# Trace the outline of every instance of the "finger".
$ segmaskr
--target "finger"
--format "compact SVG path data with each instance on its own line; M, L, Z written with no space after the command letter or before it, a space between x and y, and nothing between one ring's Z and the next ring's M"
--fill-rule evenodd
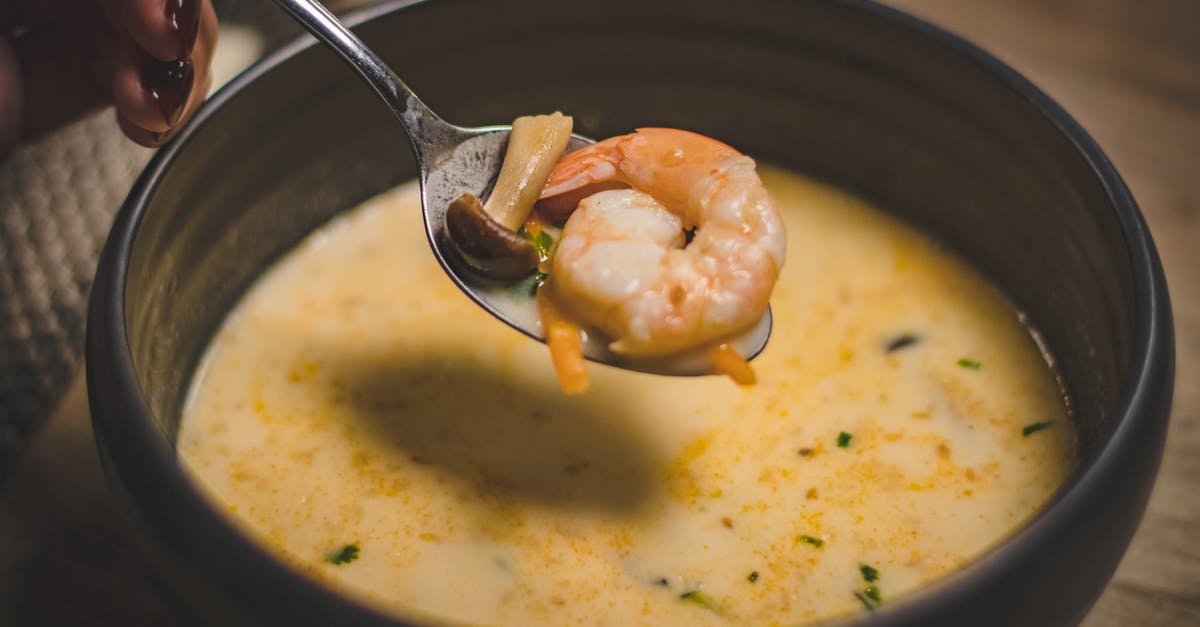
M118 110L116 115L119 126L126 136L136 143L148 147L158 147L173 137L183 125L179 125L164 132L153 132L139 126L123 115ZM188 115L203 102L204 98L202 94L206 93L211 84L211 77L205 79L205 83L201 85L202 89L194 90L192 98L186 106Z
M149 131L137 125L121 114L118 109L116 115L118 124L123 133L131 140L140 145L147 147L157 147L167 140L166 134Z
M112 41L114 34L105 20L86 19L63 24L53 29L32 30L13 42L20 60L24 94L23 136L30 139L70 121L110 101L110 84L107 78L112 72Z
M168 139L186 118L203 102L211 85L210 66L216 43L217 21L211 6L205 6L196 43L186 63L159 61L150 57L131 42L126 42L113 76L113 93L119 121L128 136L139 144L150 146L159 145Z
M179 61L161 61L150 56L130 40L121 42L117 65L113 75L113 100L119 113L134 124L154 133L163 133L173 127L181 118L195 84L194 66L190 59Z
M200 90L201 100L206 96L211 85L211 67L216 48L219 26L216 13L209 0L203 0L201 7L201 14L197 36L190 57L195 65L198 79L203 79L204 88Z
M153 132L139 126L117 111L117 121L124 134L134 142L146 147L159 147L174 136L182 125L178 125L164 132ZM186 107L185 117L190 116L191 112L203 102L205 94L211 86L211 76L204 78L204 82L199 88L194 90L192 97Z
M166 61L185 59L189 56L197 39L200 24L206 8L211 12L210 0L104 0L109 8L108 13L117 19L120 28L128 32L135 42L153 57Z

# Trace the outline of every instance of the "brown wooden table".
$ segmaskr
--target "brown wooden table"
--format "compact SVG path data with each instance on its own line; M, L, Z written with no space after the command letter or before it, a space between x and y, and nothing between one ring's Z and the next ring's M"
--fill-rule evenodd
M1178 371L1175 407L1163 465L1146 516L1111 584L1084 622L1087 627L1200 625L1200 401L1200 136L1200 0L892 0L893 4L966 36L1023 72L1075 115L1110 155L1144 210L1163 258L1173 299L1177 330ZM174 625L132 546L104 483L92 439L82 382L78 380L56 413L45 425L0 493L0 625L94 626L117 625L132 627Z

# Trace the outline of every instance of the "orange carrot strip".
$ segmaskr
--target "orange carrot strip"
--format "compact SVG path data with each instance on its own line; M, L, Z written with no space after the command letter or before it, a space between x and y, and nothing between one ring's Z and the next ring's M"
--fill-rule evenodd
M710 351L710 357L716 372L729 377L739 385L752 385L756 383L756 376L749 362L729 345L724 343L717 346Z
M585 392L588 386L588 374L582 348L582 341L579 327L564 316L552 302L544 285L537 297L546 343L550 349L551 357L562 391L567 394L579 394Z

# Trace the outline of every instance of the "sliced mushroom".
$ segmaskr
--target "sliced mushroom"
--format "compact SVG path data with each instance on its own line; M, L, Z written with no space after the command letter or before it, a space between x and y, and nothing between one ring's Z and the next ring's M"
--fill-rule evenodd
M573 122L571 117L556 112L548 115L524 116L516 119L513 123L503 164L495 186L485 205L487 213L498 222L516 231L527 219L546 184L551 171L560 158L570 139Z
M470 267L485 276L499 280L514 280L530 274L537 267L540 257L534 246L516 232L497 222L487 214L477 197L470 194L463 194L453 201L447 210L445 226L448 239L454 249Z
M474 195L464 194L451 203L446 215L445 234L451 245L469 266L484 276L498 280L513 280L531 274L540 260L537 248L516 232L527 219L554 166L564 151L571 134L572 119L557 112L551 115L525 116L514 121L501 171L485 206Z

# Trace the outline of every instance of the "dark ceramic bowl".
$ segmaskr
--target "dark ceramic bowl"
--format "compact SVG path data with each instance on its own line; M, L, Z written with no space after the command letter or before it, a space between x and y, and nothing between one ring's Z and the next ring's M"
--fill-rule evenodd
M1055 499L1025 526L973 563L920 592L890 602L868 622L881 625L1063 625L1078 622L1105 586L1140 520L1159 463L1172 391L1174 358L1170 308L1160 264L1145 223L1122 180L1090 137L1064 111L1014 71L969 44L914 18L862 0L614 0L584 4L553 1L441 0L390 2L354 17L361 34L446 119L465 124L503 123L520 114L560 109L574 114L581 132L598 138L646 125L675 125L726 139L753 156L817 176L862 194L937 238L979 267L1028 314L1055 356L1077 423L1082 462ZM200 493L181 468L174 446L185 391L198 359L221 319L265 267L336 213L414 175L412 158L398 124L333 54L304 40L270 56L219 93L149 165L121 210L103 255L92 295L87 342L88 387L97 437L110 482L144 541L168 594L194 623L209 625L390 625L396 622L303 578L248 541Z

